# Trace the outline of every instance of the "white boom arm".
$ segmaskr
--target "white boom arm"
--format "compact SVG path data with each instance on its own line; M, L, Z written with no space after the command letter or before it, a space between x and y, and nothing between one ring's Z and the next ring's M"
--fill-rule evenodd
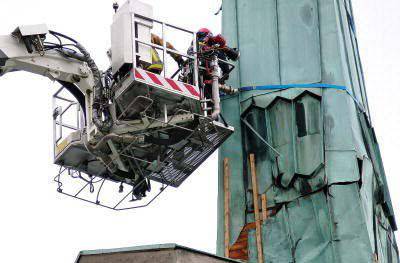
M81 94L85 99L85 108L87 120L91 120L91 110L92 100L90 95L93 94L93 85L94 87L93 75L90 69L86 63L63 55L59 52L55 50L50 50L43 53L35 52L29 53L21 38L14 35L8 35L4 36L0 36L0 76L10 72L21 71L25 71L44 76L54 81L59 81L74 84L82 94Z

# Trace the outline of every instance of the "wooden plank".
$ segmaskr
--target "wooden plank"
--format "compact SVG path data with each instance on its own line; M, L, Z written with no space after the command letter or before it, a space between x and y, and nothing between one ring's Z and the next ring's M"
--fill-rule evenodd
M229 179L230 175L229 164L229 159L225 157L224 162L224 214L225 234L224 238L225 252L225 257L229 258L230 240L230 194Z
M262 239L260 218L259 201L258 186L256 170L255 162L255 158L254 154L250 154L250 167L252 179L253 200L254 206L255 215L256 233L256 238L258 257L258 263L264 263L263 256Z
M262 194L261 196L262 210L262 220L265 221L266 221L268 217L267 204L267 198L266 194Z

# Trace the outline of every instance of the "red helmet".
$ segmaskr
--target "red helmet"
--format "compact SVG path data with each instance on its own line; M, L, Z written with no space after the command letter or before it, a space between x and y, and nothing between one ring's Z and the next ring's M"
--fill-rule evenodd
M202 41L203 40L208 37L212 36L212 34L210 30L206 28L202 28L198 30L197 35L198 40Z
M208 29L206 28L202 28L198 30L198 33L207 33L208 34L212 32Z

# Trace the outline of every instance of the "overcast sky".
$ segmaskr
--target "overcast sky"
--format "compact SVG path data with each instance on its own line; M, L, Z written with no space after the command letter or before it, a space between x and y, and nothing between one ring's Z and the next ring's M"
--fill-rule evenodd
M216 155L210 159L177 190L170 190L160 199L148 208L134 211L116 212L95 207L57 194L55 184L51 182L58 169L52 163L52 112L51 97L57 86L46 79L25 73L15 73L4 76L0 81L2 100L0 107L3 125L0 134L2 151L0 152L2 183L0 187L2 210L0 218L0 243L3 262L45 262L72 263L80 249L88 249L121 247L172 242L215 253L216 234L217 184ZM372 118L380 144L396 215L400 218L399 166L400 132L400 54L399 21L400 1L394 0L377 1L373 0L353 0L361 55L365 72ZM110 45L109 30L113 13L111 0L65 0L1 0L0 34L7 34L20 24L47 23L51 29L73 36L87 47L101 68L109 67L106 52ZM213 15L220 5L220 1L210 0L143 0L155 5L155 17L192 29L206 26L218 32L220 28L220 17Z

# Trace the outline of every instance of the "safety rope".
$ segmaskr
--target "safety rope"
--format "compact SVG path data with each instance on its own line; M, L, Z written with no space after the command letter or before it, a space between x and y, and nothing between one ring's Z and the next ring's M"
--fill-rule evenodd
M269 85L255 86L251 86L243 87L238 90L243 91L264 90L277 90L293 88L327 88L342 90L347 90L347 87L343 86L336 85L330 84L317 83L313 83L311 84L296 84L276 85Z

